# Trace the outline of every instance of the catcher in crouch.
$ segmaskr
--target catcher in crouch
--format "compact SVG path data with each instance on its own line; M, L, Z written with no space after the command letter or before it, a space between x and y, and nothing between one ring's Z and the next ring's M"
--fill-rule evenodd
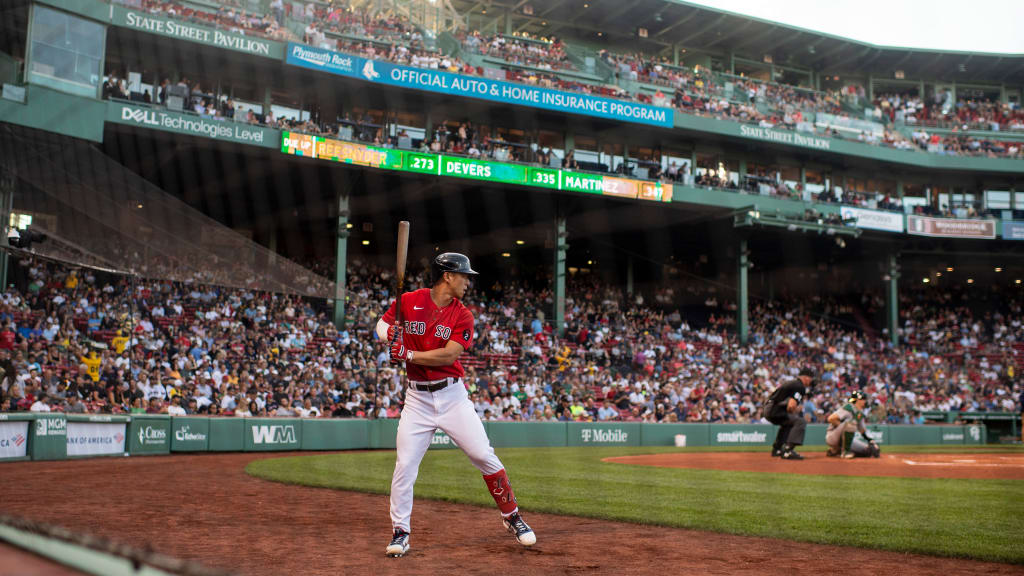
M832 457L852 458L857 457L880 457L880 449L867 433L863 413L867 400L863 392L856 390L851 393L847 403L828 416L829 427L826 432L827 456ZM863 439L855 437L856 432L860 432Z

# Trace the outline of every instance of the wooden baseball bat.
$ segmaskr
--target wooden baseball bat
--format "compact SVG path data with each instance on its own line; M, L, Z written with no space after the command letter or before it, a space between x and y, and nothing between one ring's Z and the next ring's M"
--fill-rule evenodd
M401 327L402 325L402 310L401 301L406 271L410 223L407 221L400 221L398 227L397 259L396 266L396 320Z

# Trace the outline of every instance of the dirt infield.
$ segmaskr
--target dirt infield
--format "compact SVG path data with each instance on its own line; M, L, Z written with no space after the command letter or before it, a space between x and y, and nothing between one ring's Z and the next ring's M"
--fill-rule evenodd
M604 462L661 467L823 475L907 477L920 478L998 479L1024 479L1024 454L885 454L880 458L859 458L848 460L827 457L822 453L804 453L804 461L790 461L774 458L766 453L748 453L726 452L722 453L669 453L605 458Z
M391 533L385 496L276 484L248 476L243 467L252 460L283 456L245 453L0 464L0 511L102 536L247 575L336 574L589 574L829 574L841 557L844 575L889 573L899 565L901 574L1024 574L1024 567L756 538L532 513L526 515L539 536L537 546L526 551L502 530L496 510L439 502L417 501L413 521L412 551L403 559L388 559L382 554Z

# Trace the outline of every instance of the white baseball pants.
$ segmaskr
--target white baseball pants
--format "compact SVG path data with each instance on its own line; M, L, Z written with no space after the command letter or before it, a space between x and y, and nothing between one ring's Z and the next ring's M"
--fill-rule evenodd
M421 461L430 445L436 428L443 430L467 456L475 467L484 475L497 473L504 468L494 451L462 381L458 380L441 390L434 392L417 391L411 384L406 393L405 405L401 414L396 441L397 455L390 493L390 512L393 528L410 532L410 520L413 504L413 490Z

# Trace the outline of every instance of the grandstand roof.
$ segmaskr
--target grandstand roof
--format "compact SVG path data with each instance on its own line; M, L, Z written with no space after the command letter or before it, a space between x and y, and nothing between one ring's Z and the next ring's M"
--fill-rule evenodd
M905 77L971 83L1024 83L1024 54L995 54L881 46L678 0L576 0L541 4L525 0L452 0L453 5L461 14L474 14L472 22L502 21L506 10L512 11L513 31L548 36L592 36L595 41L604 38L622 43L627 40L634 46L648 52L671 51L672 46L725 56L732 53L761 61L765 55L770 55L774 64L845 74L890 73L897 69L905 71ZM639 27L647 28L648 39L637 38ZM523 14L523 8L532 4L533 15Z

